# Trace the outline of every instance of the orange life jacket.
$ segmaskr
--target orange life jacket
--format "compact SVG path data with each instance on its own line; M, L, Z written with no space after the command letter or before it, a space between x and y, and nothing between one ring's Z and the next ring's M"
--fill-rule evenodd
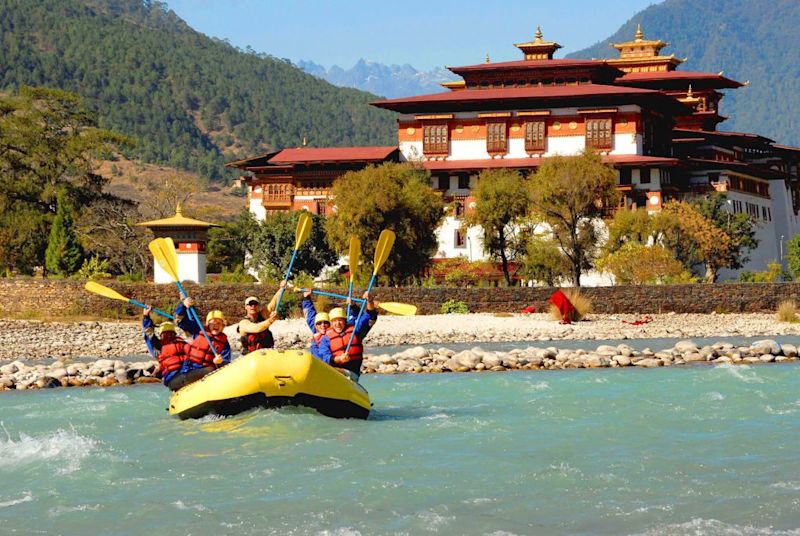
M353 331L354 327L351 325L346 327L341 333L337 333L332 327L326 333L330 341L330 349L333 357L341 356L344 352ZM360 373L360 369L363 358L363 347L359 337L355 335L348 352L349 361L344 364L339 364L331 363L331 365L350 370L356 373Z
M171 342L162 344L158 357L158 361L162 377L166 378L172 372L180 369L186 357L187 344L183 339L176 337Z
M213 363L214 355L213 351L209 347L208 342L204 336L197 336L189 346L187 359L197 368L202 367L208 367L219 368ZM223 332L216 335L208 333L218 354L222 353L227 344L227 337Z

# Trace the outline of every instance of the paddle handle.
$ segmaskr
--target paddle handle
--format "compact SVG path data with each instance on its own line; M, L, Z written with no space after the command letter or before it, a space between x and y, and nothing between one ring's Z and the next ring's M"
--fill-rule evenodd
M217 351L213 344L197 314L193 307L188 307L189 314L192 319L197 323L200 329L215 357L215 358L219 358ZM176 284L183 299L186 299L188 296L179 280L175 280Z
M295 261L298 250L297 248L293 250L292 257L289 264L284 280L284 282L288 283L292 268ZM281 287L276 304L275 311L277 312L281 303L285 290L285 286Z
M139 307L146 310L149 306L143 303L133 299L128 298L127 302L131 304ZM152 311L163 317L173 320L175 318L171 315L156 308L152 308Z
M367 304L367 300L363 300L359 309L359 313L353 326L353 330L350 337L346 348L344 353L345 357L349 355L349 349L355 336L356 332L356 328L363 313ZM377 274L375 272L370 280L367 292L368 293L370 292L376 279Z

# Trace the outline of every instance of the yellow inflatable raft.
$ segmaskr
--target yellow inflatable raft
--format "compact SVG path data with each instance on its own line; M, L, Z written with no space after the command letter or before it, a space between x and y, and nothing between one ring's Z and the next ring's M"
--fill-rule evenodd
M368 392L359 384L351 380L330 366L315 358L307 351L282 351L267 349L256 351L234 360L230 364L175 392L170 399L169 413L182 419L197 418L210 414L233 415L257 407L278 407L288 405L296 405L310 407L327 416L339 418L368 418L371 406Z

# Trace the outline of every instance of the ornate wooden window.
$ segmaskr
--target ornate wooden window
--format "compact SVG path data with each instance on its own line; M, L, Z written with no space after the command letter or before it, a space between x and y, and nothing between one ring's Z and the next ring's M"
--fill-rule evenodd
M507 127L505 122L493 122L487 124L487 151L490 153L507 153Z
M525 150L530 153L537 152L543 152L547 149L545 148L546 138L546 129L544 121L533 121L525 123Z
M440 155L449 153L449 148L448 129L447 125L426 125L423 129L423 153L427 155L434 154Z
M604 119L586 119L586 147L601 150L612 150L612 118L606 118Z
M444 176L440 176L437 178L438 188L436 189L442 190L444 191L449 189L450 182L450 178L448 174Z

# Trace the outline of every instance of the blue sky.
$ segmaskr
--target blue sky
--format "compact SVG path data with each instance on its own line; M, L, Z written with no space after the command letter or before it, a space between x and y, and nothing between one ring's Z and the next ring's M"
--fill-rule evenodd
M335 64L348 69L361 57L387 64L410 64L419 69L429 69L436 66L456 66L483 62L488 51L493 62L520 59L521 54L512 44L532 39L537 25L541 26L545 39L557 41L564 46L559 55L582 49L608 37L637 12L659 1L653 0L561 0L557 2L541 0L407 0L397 2L354 0L167 0L168 5L195 29L208 35L225 39L242 48L249 46L255 50L294 61L309 60L327 67Z

